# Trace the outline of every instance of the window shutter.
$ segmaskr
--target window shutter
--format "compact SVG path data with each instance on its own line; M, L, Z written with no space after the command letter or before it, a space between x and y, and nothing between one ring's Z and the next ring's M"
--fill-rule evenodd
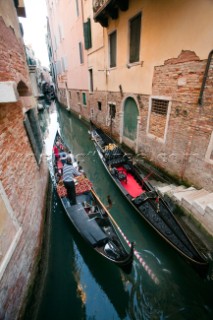
M132 63L137 62L139 61L140 43L141 25L141 14L138 15L130 21L130 57L129 62Z
M88 49L92 47L91 31L91 22L89 18L86 23L83 24L84 34L84 39L85 49Z
M42 152L43 146L43 144L40 130L37 118L36 119L35 110L33 109L28 110L25 115L24 125L26 129L30 143L36 159L37 163L41 162L40 161L40 157Z
M90 88L90 92L93 92L94 88L93 81L93 70L91 69L89 69L89 76Z
M83 43L79 42L79 50L80 64L83 64L84 61L83 56L83 51L82 44Z
M112 34L111 33L109 37L110 47L110 67L115 67L116 65L116 31L114 32Z
M56 69L57 75L61 74L62 72L62 68L61 61L59 60L57 61L56 62Z
M86 105L87 104L86 99L86 93L82 93L82 99L83 105Z

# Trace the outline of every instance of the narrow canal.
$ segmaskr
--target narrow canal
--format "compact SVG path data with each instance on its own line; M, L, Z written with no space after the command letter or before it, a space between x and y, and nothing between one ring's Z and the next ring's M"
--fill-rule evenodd
M202 279L179 255L154 233L151 229L138 215L123 197L108 175L97 155L88 134L88 127L78 119L74 117L64 109L58 109L58 120L63 137L75 155L77 155L87 175L93 183L94 188L102 200L106 205L106 196L110 195L113 202L111 213L128 239L136 242L136 248L142 257L144 266L135 258L133 269L130 275L127 275L91 250L70 223L55 193L53 193L50 223L49 249L45 266L42 271L46 273L42 285L42 290L34 304L37 308L35 319L55 320L76 319L94 319L98 320L125 319L151 319L167 319L176 320L196 319L203 320L213 319L213 281L209 279Z

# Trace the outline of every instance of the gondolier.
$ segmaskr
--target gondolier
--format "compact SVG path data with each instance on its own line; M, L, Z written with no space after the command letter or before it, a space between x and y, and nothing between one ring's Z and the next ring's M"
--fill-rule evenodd
M60 159L57 163L53 152L52 159L52 165L50 166L51 176L55 186L56 184L57 193L68 217L76 229L84 239L98 254L117 265L125 272L129 274L131 272L134 256L134 242L129 242L127 243L130 248L129 252L127 251L119 234L123 237L120 230L112 217L95 192L92 187L92 182L82 174L75 168L79 165L72 154L68 154L67 159L67 163L63 164ZM59 140L64 148L62 149L68 151L68 148L63 141L57 131L54 143L54 147ZM58 176L58 170L63 173L63 181L61 175ZM111 207L111 201L109 195L108 198L109 207ZM75 177L76 176L77 183L75 186ZM70 200L72 205L70 207Z
M68 156L65 164L63 168L63 182L65 187L67 191L67 196L69 200L71 205L75 205L76 203L76 195L74 179L75 176L79 176L83 174L79 172L78 172L76 168L72 165L72 161L70 156Z

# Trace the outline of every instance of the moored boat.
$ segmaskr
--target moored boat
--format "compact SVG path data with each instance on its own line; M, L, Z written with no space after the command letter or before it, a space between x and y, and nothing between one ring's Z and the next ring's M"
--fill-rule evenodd
M124 196L145 221L166 241L203 275L207 273L209 264L197 249L180 224L167 204L159 193L150 183L147 176L143 175L137 167L119 146L115 142L111 137L107 135L104 131L91 122L90 133L98 154L104 166L111 177Z
M91 181L83 174L81 176L75 177L76 203L72 206L67 196L67 191L62 181L63 164L66 158L65 154L69 152L69 150L58 133L58 131L53 145L56 146L56 141L62 155L60 159L53 154L52 159L52 170L51 175L55 185L59 197L66 213L68 217L74 226L87 243L99 254L108 260L120 267L124 272L129 273L131 272L134 254L134 243L131 243L131 247L129 252L127 252L120 235L116 223L92 187ZM73 157L73 165L77 167L77 164Z

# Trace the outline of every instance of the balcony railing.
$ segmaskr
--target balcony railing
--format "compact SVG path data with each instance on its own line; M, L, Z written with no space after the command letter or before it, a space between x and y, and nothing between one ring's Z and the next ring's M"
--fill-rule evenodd
M108 27L108 18L117 19L119 10L124 11L128 10L129 0L93 0L93 7L94 19L95 21L100 23L103 27Z
M101 9L102 11L104 7L111 2L113 1L111 0L93 0L93 13L95 14Z

